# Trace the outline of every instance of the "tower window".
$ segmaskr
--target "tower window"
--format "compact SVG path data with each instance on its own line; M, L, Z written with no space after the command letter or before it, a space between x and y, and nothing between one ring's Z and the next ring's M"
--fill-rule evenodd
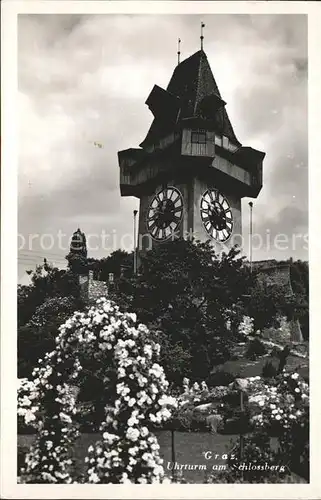
M224 136L223 137L223 148L228 149L229 147L229 141L228 137Z
M191 142L194 143L202 144L206 144L206 132L207 131L199 129L201 130L193 131L192 130L191 137Z

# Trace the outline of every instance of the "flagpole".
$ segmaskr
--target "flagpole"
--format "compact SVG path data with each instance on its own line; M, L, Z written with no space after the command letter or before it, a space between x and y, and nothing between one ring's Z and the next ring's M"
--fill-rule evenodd
M250 234L249 245L250 263L250 271L252 274L252 243L253 227L252 216L253 206L253 202L249 202L250 210Z
M178 38L178 52L177 50L178 61L177 63L179 66L180 62L180 55L181 53L180 48L181 40L182 39Z
M138 273L137 272L137 260L136 241L136 218L138 211L136 210L133 211L134 220L134 224L133 231L134 231L133 238L134 241L133 246L134 253L133 258L134 274Z
M202 21L201 24L201 34L200 38L201 42L201 50L203 50L203 42L204 38L203 33L203 29L205 26L205 25Z

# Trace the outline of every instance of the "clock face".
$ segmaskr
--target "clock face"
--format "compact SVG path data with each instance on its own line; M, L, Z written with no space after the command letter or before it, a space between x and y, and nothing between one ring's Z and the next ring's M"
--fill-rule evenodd
M201 196L200 210L202 221L207 232L212 238L222 242L228 240L232 233L233 227L233 218L231 209L228 201L217 189L209 189Z
M152 237L156 240L163 240L169 238L177 229L181 221L183 212L183 199L181 193L175 188L171 186L167 186L155 195L150 203L147 215L147 228Z

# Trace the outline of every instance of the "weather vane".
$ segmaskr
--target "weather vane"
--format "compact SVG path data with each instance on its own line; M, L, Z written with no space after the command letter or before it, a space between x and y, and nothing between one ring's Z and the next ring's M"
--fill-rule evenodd
M178 38L178 50L177 54L178 58L178 64L180 64L180 53L181 55L180 48L181 40L182 39Z
M204 38L203 33L203 29L205 26L205 25L202 21L201 24L201 37L200 35L201 43L201 50L203 50L203 42Z

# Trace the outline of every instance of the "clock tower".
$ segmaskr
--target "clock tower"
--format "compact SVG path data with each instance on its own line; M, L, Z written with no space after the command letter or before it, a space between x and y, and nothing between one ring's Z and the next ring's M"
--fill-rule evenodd
M146 103L154 117L148 133L138 148L132 148L118 152L120 172L120 190L122 196L134 196L140 199L138 234L138 251L145 251L174 237L193 238L201 241L210 240L218 252L225 250L236 244L242 245L241 204L242 197L257 197L262 187L262 165L265 154L250 147L244 147L237 138L226 111L226 103L221 97L204 50L200 50L177 65L166 90L156 84L147 99Z

